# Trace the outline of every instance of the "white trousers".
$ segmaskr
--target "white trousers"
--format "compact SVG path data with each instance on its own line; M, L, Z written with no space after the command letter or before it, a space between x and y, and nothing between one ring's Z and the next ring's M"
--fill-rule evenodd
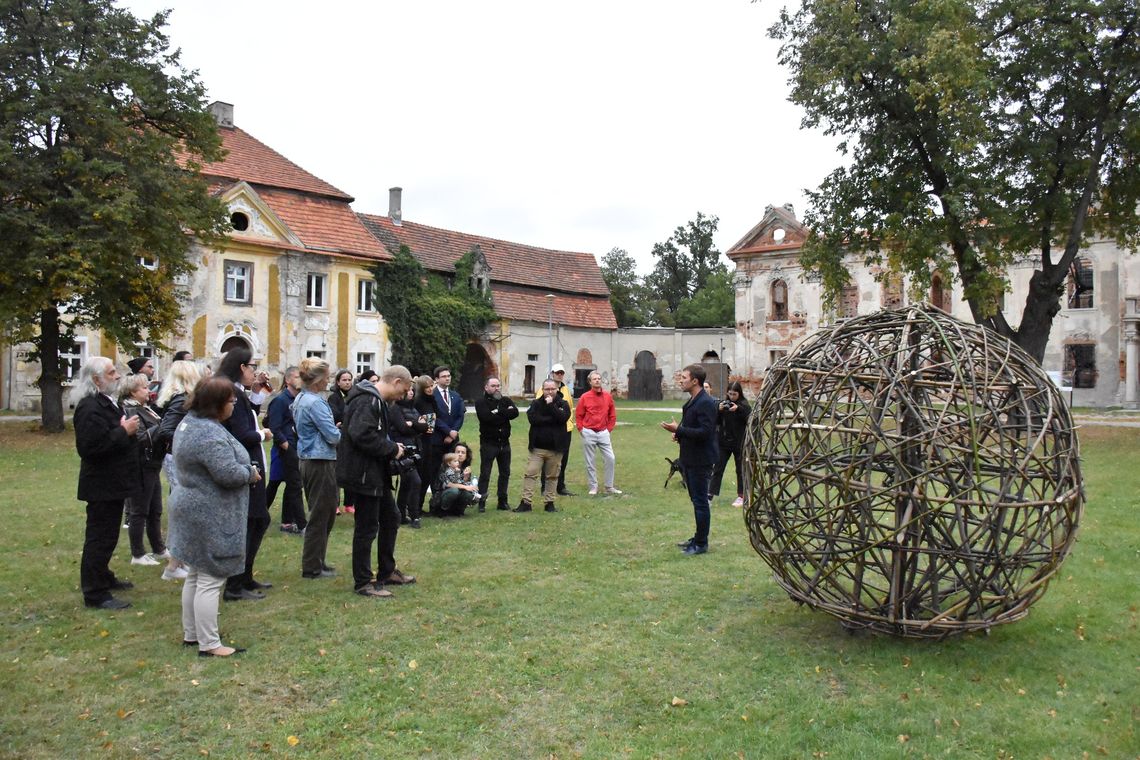
M182 593L182 621L184 641L198 641L199 651L210 651L222 645L218 627L218 613L221 591L227 579L223 577L214 577L187 565L189 573L184 582Z
M598 490L598 478L596 473L595 458L596 452L600 452L606 468L605 481L605 489L613 488L616 461L611 442L610 431L597 432L583 427L581 433L589 490Z

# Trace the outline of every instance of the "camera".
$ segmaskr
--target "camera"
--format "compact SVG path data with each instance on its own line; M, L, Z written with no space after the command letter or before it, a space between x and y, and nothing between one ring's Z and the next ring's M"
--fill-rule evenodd
M720 409L728 411L731 410L734 405L734 403L728 400L723 400L720 405Z
M397 474L404 473L416 468L418 464L423 458L418 446L411 444L404 444L404 451L403 456L394 461L394 467Z

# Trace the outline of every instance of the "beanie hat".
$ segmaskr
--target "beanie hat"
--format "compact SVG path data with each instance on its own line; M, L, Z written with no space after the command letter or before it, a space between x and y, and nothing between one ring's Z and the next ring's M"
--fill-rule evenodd
M149 361L148 357L136 357L128 362L127 365L132 374L138 374L144 365Z

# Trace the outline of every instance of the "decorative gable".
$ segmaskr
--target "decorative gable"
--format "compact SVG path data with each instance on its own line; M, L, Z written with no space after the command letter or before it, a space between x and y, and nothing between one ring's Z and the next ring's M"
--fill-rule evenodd
M297 248L305 248L303 242L267 204L248 183L241 180L220 193L220 199L229 207L233 229L229 235L235 239L247 239L259 242L271 241L279 245Z
M743 238L730 248L727 254L730 259L749 254L761 254L771 252L785 252L799 249L806 240L807 230L795 217L793 207L789 204L780 207L768 206L760 222L751 229Z

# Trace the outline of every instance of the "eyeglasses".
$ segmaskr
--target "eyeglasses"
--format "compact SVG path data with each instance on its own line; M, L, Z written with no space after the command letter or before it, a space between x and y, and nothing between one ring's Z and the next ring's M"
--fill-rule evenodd
M231 398L224 403L228 404L236 404L236 398Z
M243 366L247 367L254 371L258 370L258 365L256 364L244 364Z

